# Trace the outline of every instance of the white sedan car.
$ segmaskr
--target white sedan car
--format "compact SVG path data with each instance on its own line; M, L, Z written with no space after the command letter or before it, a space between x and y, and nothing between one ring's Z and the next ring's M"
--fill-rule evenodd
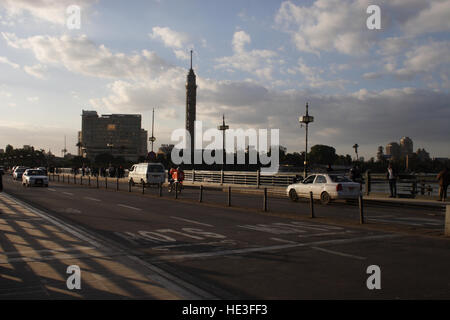
M322 204L327 204L331 201L337 199L357 199L360 194L360 184L352 181L340 174L314 174L310 175L304 180L298 183L292 184L287 187L287 194L292 201L296 201L301 197L310 197L310 192L313 192L313 199L320 199Z
M31 187L32 186L43 186L48 187L48 178L42 170L36 169L26 169L22 176L22 185L25 186Z

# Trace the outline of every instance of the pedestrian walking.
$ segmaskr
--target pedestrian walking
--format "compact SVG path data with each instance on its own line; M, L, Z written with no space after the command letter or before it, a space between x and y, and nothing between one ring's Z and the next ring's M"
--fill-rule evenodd
M439 182L439 201L445 201L447 197L447 189L450 183L450 173L446 167L444 167L444 169L437 175L437 179Z
M389 182L390 192L390 197L392 198L397 196L397 189L396 185L397 177L397 173L395 169L393 168L392 164L389 164L387 172L387 178Z

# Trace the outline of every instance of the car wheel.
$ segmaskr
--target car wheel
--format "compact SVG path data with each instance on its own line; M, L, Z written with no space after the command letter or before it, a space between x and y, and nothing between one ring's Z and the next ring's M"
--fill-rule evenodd
M330 203L331 199L330 195L326 192L323 192L321 195L320 200L323 205L326 205Z
M291 201L297 202L299 198L295 190L296 189L291 189L289 192L289 197Z

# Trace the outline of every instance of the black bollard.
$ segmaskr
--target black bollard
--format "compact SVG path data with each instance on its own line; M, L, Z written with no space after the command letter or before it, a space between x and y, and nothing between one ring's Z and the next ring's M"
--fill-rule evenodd
M228 204L227 202L228 206L231 206L231 186L229 186L228 189Z
M315 218L314 205L313 193L314 192L310 191L310 204L311 218Z
M363 198L361 194L359 196L359 203L360 219L360 224L364 224L365 223L364 218L364 211Z
M263 211L266 212L268 211L268 205L267 207L268 201L267 189L265 186L264 191L263 207Z
M199 203L200 202L204 201L203 200L203 185L200 186Z

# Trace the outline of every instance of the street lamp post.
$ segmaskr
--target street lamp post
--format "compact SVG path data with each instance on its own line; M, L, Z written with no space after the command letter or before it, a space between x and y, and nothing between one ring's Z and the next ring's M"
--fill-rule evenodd
M308 110L308 103L306 103L306 115L299 118L299 123L300 121L301 125L305 124L306 131L305 138L305 151L304 170L304 179L306 179L307 171L307 167L308 163L307 161L308 141L308 125L314 121L314 117L309 115Z
M152 115L152 135L149 139L149 140L151 143L151 151L153 155L154 147L154 143L156 140L156 138L154 136L154 110L153 108Z
M358 149L359 145L358 144L354 144L352 147L355 149L356 157L356 161L360 160L359 159L358 154Z
M225 119L223 114L223 122L221 126L218 126L218 130L221 130L223 133L223 160L222 169L224 172L225 160L225 155L226 157L225 148L225 133L229 128L229 126L225 124Z

